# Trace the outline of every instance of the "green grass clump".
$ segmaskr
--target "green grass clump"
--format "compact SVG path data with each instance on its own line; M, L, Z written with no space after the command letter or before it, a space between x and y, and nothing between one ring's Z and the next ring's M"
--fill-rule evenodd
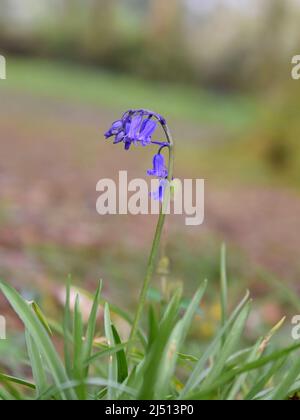
M46 319L40 308L34 303L28 303L9 284L0 281L0 289L24 324L28 358L24 363L31 367L32 379L22 379L0 372L0 400L120 400L124 399L201 400L283 400L295 397L300 390L300 360L294 355L300 348L300 343L281 349L275 348L272 339L283 323L284 319L253 344L244 348L244 337L251 308L251 300L248 293L233 310L229 312L228 295L229 295L225 263L225 249L221 261L221 284L220 301L222 312L220 325L207 347L199 342L199 354L187 354L187 336L193 322L200 322L199 309L207 288L207 280L202 283L189 303L183 306L182 289L178 287L168 303L160 303L149 307L147 328L139 329L136 342L132 343L122 339L113 320L119 317L131 326L132 322L131 316L101 298L101 283L95 294L88 321L84 322L78 295L73 309L70 304L70 284L67 288L64 319L61 325ZM97 340L98 312L101 308L103 315L104 338ZM56 345L61 339L64 344L63 359ZM58 337L53 337L53 330Z

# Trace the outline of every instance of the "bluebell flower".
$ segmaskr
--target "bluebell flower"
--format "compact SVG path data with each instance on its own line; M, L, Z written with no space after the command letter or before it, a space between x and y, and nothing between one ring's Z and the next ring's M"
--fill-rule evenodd
M141 126L140 133L139 131L138 139L144 147L150 144L152 139L152 136L156 129L157 125L157 123L149 118L144 120Z
M104 134L105 138L108 139L112 137L114 137L114 144L121 143L119 142L124 142L125 144L125 148L129 146L126 145L126 138L127 138L130 131L131 125L131 117L129 116L125 116L127 117L124 117L120 120L115 121L111 126L109 130Z
M116 144L122 142L123 142L124 138L126 134L124 130L120 130L118 134L116 134L115 139L113 143Z
M105 138L107 138L107 139L115 135L116 136L121 132L119 131L123 130L123 121L121 120L120 120L113 122L113 123L111 127L105 134Z
M168 170L166 166L165 165L165 160L163 155L159 153L155 155L153 159L153 169L147 171L147 174L150 176L154 176L160 178L166 178L168 175Z
M165 190L167 186L168 182L168 180L166 179L161 179L159 183L159 185L158 189L150 194L151 198L157 201L163 202L164 198Z
M153 169L147 171L147 175L149 176L153 176L157 177L160 181L157 191L151 193L150 196L155 200L163 201L165 190L167 183L168 173L168 169L165 164L165 159L160 150L157 154L154 155L153 160Z
M125 136L127 140L128 141L136 143L138 140L139 135L143 119L143 116L139 114L139 115L134 116L130 122L128 134Z

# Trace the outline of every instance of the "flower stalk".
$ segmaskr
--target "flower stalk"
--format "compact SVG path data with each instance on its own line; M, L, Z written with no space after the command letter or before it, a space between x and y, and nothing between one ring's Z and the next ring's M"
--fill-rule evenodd
M154 112L144 109L139 109L126 111L120 120L114 122L110 128L105 134L105 139L114 138L113 144L123 143L126 151L130 150L133 145L149 146L154 145L159 147L158 153L153 157L153 169L147 171L147 175L157 177L160 181L158 191L152 192L151 197L160 201L160 212L154 237L148 262L146 273L140 294L137 310L135 315L127 349L129 355L136 340L142 315L143 313L151 280L152 280L159 251L161 239L166 217L166 210L169 206L171 193L171 184L173 179L174 165L174 144L170 130L165 119L160 115ZM167 141L157 141L152 138L158 124L162 127ZM167 147L169 154L168 168L165 165L165 160L162 151Z
M160 213L154 237L148 262L146 274L144 280L140 294L138 306L129 339L128 353L130 353L131 347L134 343L136 339L140 322L146 302L148 290L152 279L154 274L156 262L158 256L160 244L166 217L166 214L164 210L167 205L170 198L170 189L167 189L168 193L164 195L163 201L160 208ZM162 125L168 142L169 157L168 170L168 180L171 185L173 177L174 167L174 144L172 136L170 131L167 125Z

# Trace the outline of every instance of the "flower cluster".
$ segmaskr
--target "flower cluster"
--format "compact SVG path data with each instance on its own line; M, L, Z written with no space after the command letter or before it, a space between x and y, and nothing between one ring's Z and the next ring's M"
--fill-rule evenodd
M152 136L157 127L157 120L162 125L167 124L164 118L158 114L147 110L139 109L141 110L130 110L125 113L120 120L115 121L110 128L105 134L106 139L114 137L114 144L123 142L125 145L125 150L129 150L132 144L141 144L142 146L146 146L152 143ZM154 144L158 144L158 142L154 142Z
M168 170L165 164L165 160L162 151L165 147L169 147L169 142L156 141L152 139L152 137L159 123L162 127L166 127L166 120L160 115L151 111L143 109L136 110L130 110L125 113L120 120L115 121L110 128L105 134L105 139L114 138L113 144L124 143L126 151L132 147L130 146L139 144L143 146L154 145L159 146L159 151L153 156L153 169L147 171L147 175L157 177L160 181L160 183L158 191L152 194L152 197L157 200L163 201L164 192L167 178L168 178Z

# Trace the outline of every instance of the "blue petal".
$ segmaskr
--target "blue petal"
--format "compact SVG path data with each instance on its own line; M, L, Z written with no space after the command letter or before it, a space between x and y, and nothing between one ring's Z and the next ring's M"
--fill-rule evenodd
M143 143L141 144L146 145L150 143L151 141L151 137L155 130L157 126L157 124L155 121L148 119L144 121L142 125L141 130L139 137L139 140Z
M125 132L124 131L120 131L116 136L114 141L114 145L115 144L119 143L123 141L125 136Z
M138 135L141 125L142 121L142 117L143 116L139 115L133 118L130 124L130 126L128 134L128 138L134 141L138 140Z
M126 140L125 143L125 150L129 150L132 143L130 140Z
M123 128L123 122L122 120L118 120L114 122L111 127L111 130L114 131L121 130L119 129Z

